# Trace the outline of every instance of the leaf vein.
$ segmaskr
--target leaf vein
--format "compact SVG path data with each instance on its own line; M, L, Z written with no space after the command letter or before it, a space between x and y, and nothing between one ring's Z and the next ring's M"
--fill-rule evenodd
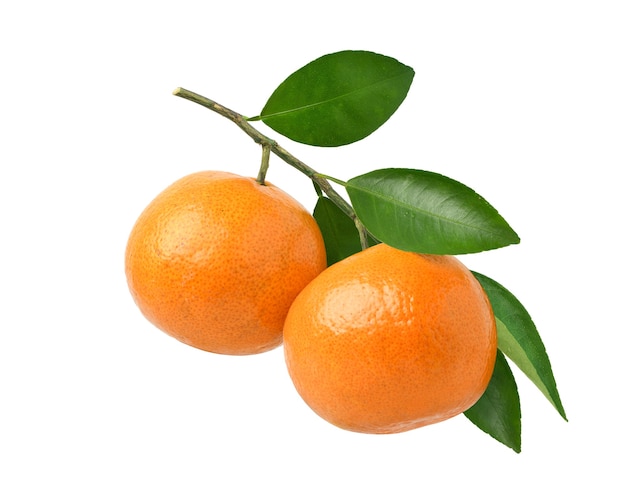
M441 215L432 211L427 210L422 207L408 203L393 197L383 195L379 192L372 191L360 186L351 185L353 189L357 189L375 199L379 199L405 210L410 209L421 213L433 219L450 223L461 227L479 230L496 235L501 235L501 233L490 228L477 225L473 225ZM446 203L443 200L440 204Z
M377 81L346 93L324 100L294 108L265 115L261 115L253 118L263 120L274 118L292 113L300 112L305 110L310 109L328 104L334 101L340 100L352 95L363 92L375 87L380 86L388 82L399 79L406 76L406 73L411 73L409 72L400 73L392 77Z

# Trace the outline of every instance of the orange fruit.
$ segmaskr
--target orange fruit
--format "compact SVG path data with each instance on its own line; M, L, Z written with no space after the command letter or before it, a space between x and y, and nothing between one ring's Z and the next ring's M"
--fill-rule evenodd
M353 431L369 433L392 433L405 431L451 418L472 406L485 391L493 371L497 348L495 319L485 293L470 271L455 257L418 254L395 249L384 244L379 244L330 266L303 289L291 306L284 326L284 350L288 371L299 394L316 413L336 426Z
M130 234L125 254L125 269L130 292L143 315L160 329L183 342L200 349L217 353L239 355L263 352L280 345L285 317L292 302L301 289L326 267L324 242L316 222L301 204L280 189L268 183L261 185L256 180L225 172L205 171L186 176L168 187L152 201L139 217Z

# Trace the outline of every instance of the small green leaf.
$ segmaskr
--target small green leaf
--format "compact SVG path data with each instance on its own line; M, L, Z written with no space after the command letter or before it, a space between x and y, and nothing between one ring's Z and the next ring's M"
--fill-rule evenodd
M487 389L478 401L464 413L467 418L479 428L516 452L521 452L521 415L520 402L516 383L511 370L502 352L498 350L493 374Z
M530 315L518 299L510 292L497 282L477 272L473 272L488 296L492 306L497 323L498 341L498 346L506 356L516 364L522 371L541 391L565 420L567 419L557 388L550 361L543 343L535 325Z
M280 84L267 101L260 115L248 120L261 120L277 132L295 141L316 146L338 146L356 142L371 134L390 118L406 97L414 76L413 69L389 57L366 51L343 51L320 57L296 71Z
M358 232L354 222L335 205L332 201L325 197L319 197L313 213L323 236L326 249L327 259L328 266L329 266L361 250L360 242Z
M490 204L471 189L457 181L436 173L420 170L391 168L373 171L349 180L345 186L356 214L369 231L379 240L402 250L434 254L461 254L479 252L518 243L519 237L508 224Z
M334 203L329 199L325 197L319 197L313 213L322 233L326 247L327 261L328 266L362 250L358 231L352 219L348 216ZM370 245L374 245L376 242L369 238Z

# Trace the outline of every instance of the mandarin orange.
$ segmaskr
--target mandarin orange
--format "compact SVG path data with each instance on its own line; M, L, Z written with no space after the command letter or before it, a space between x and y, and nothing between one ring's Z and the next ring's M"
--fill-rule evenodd
M320 416L336 426L353 431L369 433L392 433L405 431L451 418L472 406L486 389L494 368L497 346L495 319L487 296L471 272L455 257L418 254L395 249L384 244L379 244L330 266L303 289L290 308L284 328L284 350L288 371L298 392L306 403Z
M294 298L306 285L326 267L326 255L321 233L314 219L299 202L275 186L231 173L214 171L205 171L188 175L168 187L151 202L139 217L130 234L125 254L125 269L130 292L143 315L160 329L183 342L200 349L221 354L242 355L263 352L280 345L285 317Z

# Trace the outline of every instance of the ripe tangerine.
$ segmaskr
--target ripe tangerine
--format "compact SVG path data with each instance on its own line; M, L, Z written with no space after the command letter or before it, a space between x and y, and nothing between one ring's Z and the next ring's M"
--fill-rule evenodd
M130 234L125 254L125 269L130 292L144 316L160 329L183 342L200 349L217 353L236 355L259 353L280 346L285 317L292 302L301 289L326 267L326 255L321 233L314 219L299 202L270 183L260 184L254 179L220 171L205 171L188 175L169 186L150 203L139 217Z
M316 413L336 426L353 431L369 433L392 433L405 431L448 419L468 409L480 398L489 383L494 367L497 348L495 319L487 296L470 271L455 257L418 254L395 249L384 244L379 244L333 265L324 271L303 289L290 308L284 327L284 350L288 371L299 394Z

